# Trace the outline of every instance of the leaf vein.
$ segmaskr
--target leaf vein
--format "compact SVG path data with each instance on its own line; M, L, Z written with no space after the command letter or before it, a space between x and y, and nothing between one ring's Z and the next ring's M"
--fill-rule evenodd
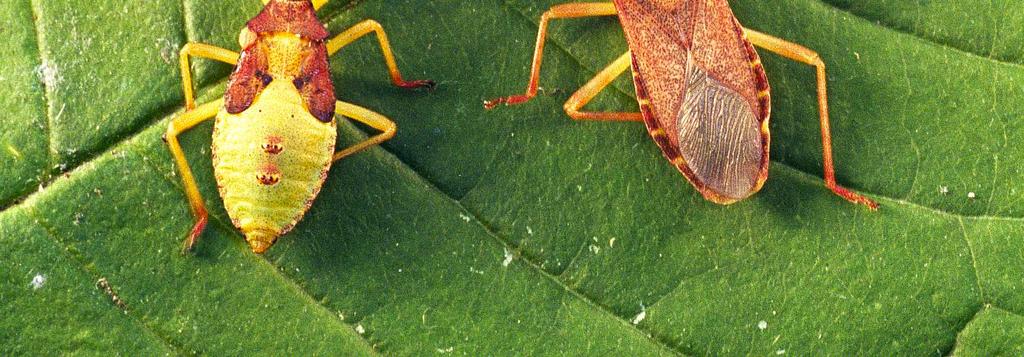
M53 170L55 166L57 158L53 132L54 120L53 106L51 97L53 89L48 81L44 80L47 63L44 47L45 42L44 37L44 33L41 22L42 16L42 10L38 0L33 0L30 5L33 17L32 21L34 26L39 63L37 70L36 77L42 84L44 88L43 95L46 114L46 126L45 130L47 138L47 154L48 158L47 165L42 171L42 175L39 180L45 183L53 177ZM10 202L18 202L21 198L16 198Z
M104 276L97 269L94 264L90 264L87 259L78 254L72 254L73 251L65 241L60 239L55 229L46 224L45 218L39 215L33 207L29 206L26 211L46 233L49 238L53 241L61 248L59 254L66 256L69 260L78 264L79 270L91 276L98 281ZM180 355L185 355L187 351L184 347L173 343L170 338L159 333L151 326L142 319L134 314L129 310L124 310L123 315L127 316L139 325L141 325L146 333L154 337L165 344L168 348L174 350ZM114 306L121 316L121 309Z
M959 224L964 242L967 246L971 261L971 265L975 278L979 296L982 301L986 301L986 299L979 271L974 247L973 246L969 237L962 217L958 217L957 220Z

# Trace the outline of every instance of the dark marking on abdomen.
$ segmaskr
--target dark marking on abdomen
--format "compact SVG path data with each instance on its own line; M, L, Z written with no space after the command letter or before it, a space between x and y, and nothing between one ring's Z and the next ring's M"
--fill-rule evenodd
M277 136L267 136L267 142L261 145L264 152L270 155L276 155L281 153L284 148L282 144L282 139Z
M257 181L262 184L267 186L274 185L280 182L281 178L281 173L275 164L270 163L266 165L257 172L256 177Z

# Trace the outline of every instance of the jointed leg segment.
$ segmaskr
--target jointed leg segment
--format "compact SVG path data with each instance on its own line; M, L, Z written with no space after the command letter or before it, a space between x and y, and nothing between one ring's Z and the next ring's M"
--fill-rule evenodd
M235 52L215 46L198 43L188 43L180 50L180 67L182 79L184 95L186 103L186 110L190 110L195 108L193 89L193 83L191 75L190 57L198 57L212 59L234 65L237 61L239 54Z
M800 45L752 30L743 28L748 40L753 44L792 60L815 66L816 70L818 98L823 154L824 177L827 187L838 195L854 203L863 204L872 209L878 209L878 204L870 199L840 186L836 183L833 163L828 108L825 64L817 53Z
M335 110L336 114L350 118L368 125L383 132L364 141L342 150L335 153L332 161L336 161L370 147L381 143L393 137L395 134L397 127L395 123L382 115L364 108L345 102L337 101Z
M177 139L177 135L215 116L223 104L223 99L201 105L193 110L189 110L173 119L167 129L164 138L167 143L179 169L186 194L193 212L196 217L196 221L184 245L184 251L190 251L195 244L199 236L202 232L207 222L207 212L197 185L189 165Z
M588 103L600 92L610 84L617 77L630 68L632 60L631 52L628 51L600 72L592 79L573 94L563 106L568 116L576 120L626 121L643 121L641 113L635 112L631 113L621 112L580 112L579 110Z
M555 5L543 14L541 18L531 68L530 77L525 94L499 98L485 101L484 106L488 109L492 109L501 104L511 105L523 103L536 96L539 80L539 74L541 66L548 24L553 19L560 19L617 15L617 11L612 3L574 3Z
M421 87L432 88L436 85L433 81L427 80L404 81L398 69L396 62L387 37L381 25L377 22L373 20L365 20L355 25L331 39L326 44L329 55L333 55L343 47L351 43L361 37L371 33L375 33L380 45L392 82L397 86L404 88L419 88Z

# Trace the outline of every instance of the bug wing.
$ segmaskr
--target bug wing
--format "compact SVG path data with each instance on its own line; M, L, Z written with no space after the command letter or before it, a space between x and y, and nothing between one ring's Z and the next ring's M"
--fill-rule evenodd
M312 43L304 55L303 63L300 67L300 72L293 82L300 93L310 113L319 120L323 122L329 122L334 119L335 101L333 82L330 76L329 67L325 46L321 43Z
M272 77L267 73L268 65L267 51L260 40L241 51L239 61L230 77L225 94L225 109L232 114L238 114L250 107L258 94L272 81Z
M661 0L615 0L616 6L632 52L634 80L644 119L649 131L665 155L707 199L719 203L731 203L746 197L760 189L767 176L769 138L767 124L769 111L768 84L756 52L743 35L742 29L724 0L677 1Z

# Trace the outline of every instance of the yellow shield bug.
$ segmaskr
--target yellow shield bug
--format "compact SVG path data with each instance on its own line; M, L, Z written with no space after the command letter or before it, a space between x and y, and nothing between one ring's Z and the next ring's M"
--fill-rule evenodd
M825 65L818 54L802 46L742 27L734 16L726 0L616 0L608 3L574 3L552 6L541 18L529 82L525 94L484 101L485 108L523 103L536 95L547 26L552 19L600 16L617 16L625 31L629 50L600 72L570 97L563 107L569 117L580 120L643 121L649 133L666 157L706 199L719 204L731 204L758 192L768 176L770 91L765 73L754 44L787 58L814 66L816 73L826 187L849 201L877 209L877 202L837 185L833 169L826 89ZM640 109L639 113L609 112L584 112L579 110L627 69L631 69Z
M397 125L386 117L355 105L336 100L327 58L360 37L374 33L378 40L393 83L403 88L434 87L433 81L404 81L398 70L387 38L381 25L372 20L366 20L331 38L315 12L328 0L264 0L264 8L242 28L239 37L240 53L205 44L189 43L179 52L186 111L172 120L164 137L178 166L196 222L185 243L185 252L192 249L207 223L207 213L194 178L177 139L177 135L211 118L216 117L212 141L213 167L220 195L233 224L242 232L254 253L262 253L301 219L319 192L331 163L393 137ZM223 98L197 107L194 102L189 57L207 58L235 65ZM336 138L336 114L354 119L382 132L364 141L334 153Z

